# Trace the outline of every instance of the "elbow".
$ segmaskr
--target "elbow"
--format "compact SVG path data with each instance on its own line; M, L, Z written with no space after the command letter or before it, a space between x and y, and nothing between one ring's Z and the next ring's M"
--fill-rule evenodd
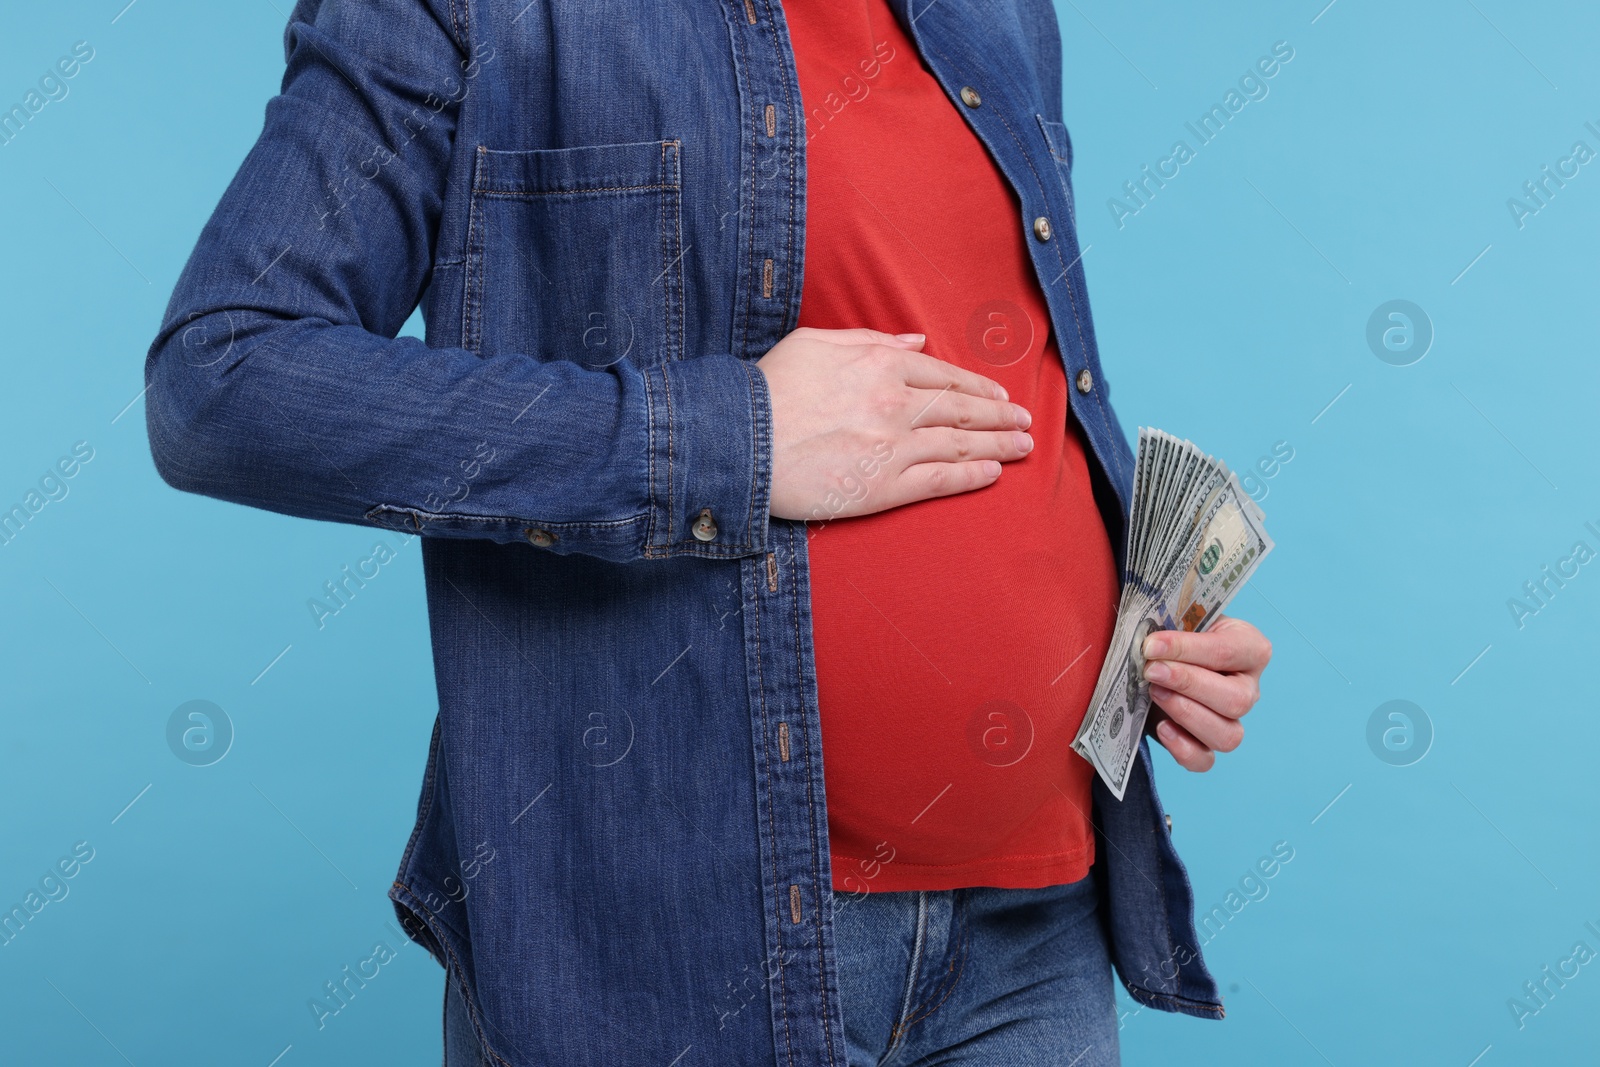
M205 493L212 483L204 461L208 453L191 417L166 394L158 380L148 382L146 396L146 426L148 442L154 466L161 479L169 486L182 492Z
M145 369L145 418L148 444L156 471L166 484L180 491L211 496L224 495L228 480L226 451L214 436L214 401L220 383L216 374L224 362L204 366L196 353L197 333L181 329L163 334L149 349Z
M182 492L205 493L210 482L197 462L197 457L204 455L204 450L195 447L194 436L183 426L155 411L155 397L147 393L147 435L153 463L158 474L167 485Z

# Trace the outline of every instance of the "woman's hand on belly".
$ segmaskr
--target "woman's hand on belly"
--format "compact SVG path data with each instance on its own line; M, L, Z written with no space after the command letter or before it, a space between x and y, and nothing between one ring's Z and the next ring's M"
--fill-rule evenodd
M908 503L983 488L999 478L1002 463L1022 458L1032 449L1029 412L1008 400L999 383L921 352L925 338L918 334L893 335L865 329L835 330L800 328L787 335L756 363L766 376L771 401L774 439L769 513L781 519L819 520L869 514Z

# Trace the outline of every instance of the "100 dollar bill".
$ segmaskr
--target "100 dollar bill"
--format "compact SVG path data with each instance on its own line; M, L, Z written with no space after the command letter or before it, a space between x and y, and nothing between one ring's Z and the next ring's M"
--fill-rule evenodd
M1125 582L1111 646L1089 705L1090 709L1072 745L1094 768L1119 801L1123 797L1152 703L1144 675L1143 640L1153 630L1203 631L1211 625L1274 545L1264 528L1262 512L1244 492L1236 476L1230 473L1191 515L1181 518L1168 547L1177 550L1145 562L1162 570L1153 577L1130 572Z

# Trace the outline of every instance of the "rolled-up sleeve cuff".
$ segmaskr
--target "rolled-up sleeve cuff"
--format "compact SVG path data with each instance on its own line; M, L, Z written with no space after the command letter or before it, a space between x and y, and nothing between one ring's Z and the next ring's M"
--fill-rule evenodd
M667 362L649 369L645 376L649 414L649 465L650 525L645 552L646 559L688 554L723 559L767 551L772 453L771 404L764 373L752 363L728 354L710 354L687 360Z

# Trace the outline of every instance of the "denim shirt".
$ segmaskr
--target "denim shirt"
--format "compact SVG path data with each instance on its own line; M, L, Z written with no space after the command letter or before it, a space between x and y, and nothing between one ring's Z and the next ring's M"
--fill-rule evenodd
M409 933L457 977L491 1063L844 1065L804 523L769 517L773 422L764 376L752 363L797 325L803 271L806 124L780 0L298 0L286 33L287 73L259 137L202 233L147 358L147 432L159 474L175 488L287 514L420 534L439 704L415 826L389 894ZM891 0L921 56L1010 182L1099 481L1114 542L1121 542L1132 460L1096 351L1075 229L1056 13L1045 0ZM1130 995L1151 1008L1220 1017L1219 991L1198 954L1191 888L1154 789L1147 741L1121 803L1096 786L1097 863L1113 960ZM871 107L867 66L839 95ZM427 341L396 335L420 305ZM870 893L874 869L851 874Z

